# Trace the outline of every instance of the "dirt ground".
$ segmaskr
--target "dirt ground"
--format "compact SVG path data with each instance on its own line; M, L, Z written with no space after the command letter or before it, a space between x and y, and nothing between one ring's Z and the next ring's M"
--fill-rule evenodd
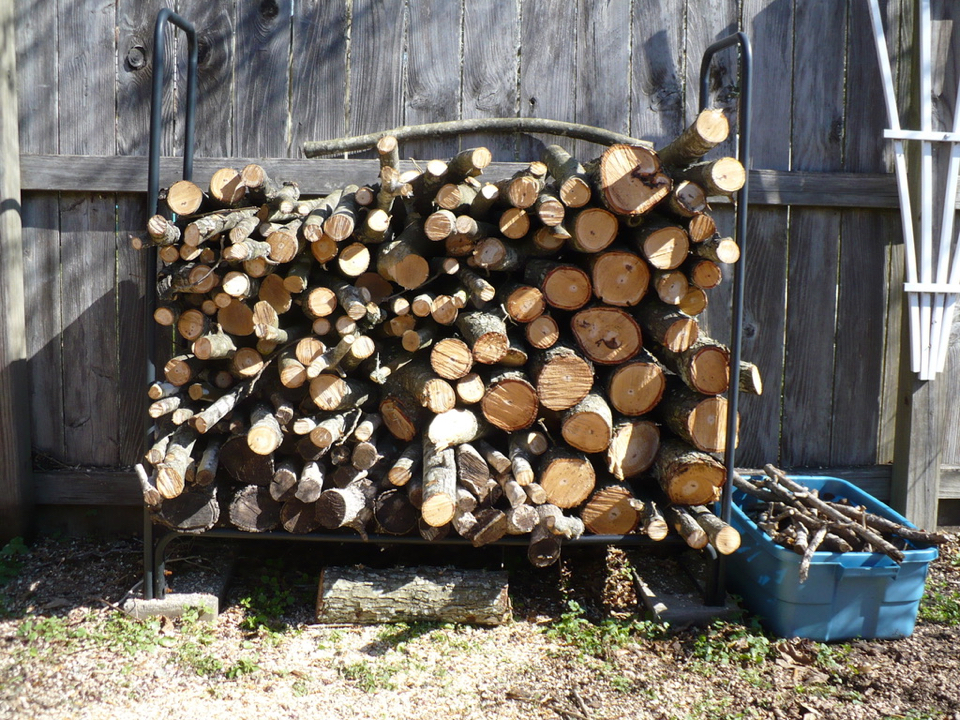
M507 568L515 621L494 629L429 623L323 627L312 622L319 569L326 564L390 565L405 559L399 550L272 543L241 543L224 611L214 623L198 622L193 615L181 620L133 620L118 608L141 575L141 547L138 540L97 541L69 539L9 544L0 555L0 718L58 719L172 717L180 719L365 718L560 718L564 720L725 718L880 719L960 718L960 545L946 546L931 569L916 631L908 639L825 644L767 636L749 616L701 627L669 628L645 619L631 582L632 568L666 568L673 559L643 551L597 548L569 550L557 566L537 572L512 550L418 552L417 563ZM175 586L231 548L208 540L174 544L170 581Z

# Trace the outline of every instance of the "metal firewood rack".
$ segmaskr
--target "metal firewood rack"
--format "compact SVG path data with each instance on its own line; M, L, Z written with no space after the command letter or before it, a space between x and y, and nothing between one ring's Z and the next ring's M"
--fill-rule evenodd
M370 535L365 539L357 535L318 532L300 535L283 532L252 533L227 529L214 529L198 534L167 530L157 535L149 508L145 506L143 518L143 594L146 599L162 597L166 591L165 574L166 556L170 543L180 538L210 538L240 540L277 540L301 542L347 544L360 543L385 546L414 545L449 545L472 546L466 539L458 538L429 541L417 536ZM166 68L164 42L168 23L183 31L188 43L187 87L182 177L186 180L192 180L196 105L198 57L197 34L192 24L169 9L162 9L157 16L154 35L155 54L151 109L147 215L158 212L163 79ZM700 67L699 110L707 109L709 98L709 72L713 58L720 51L735 46L739 48L738 77L739 97L737 158L749 170L752 53L748 35L738 32L716 42L705 50ZM749 173L735 203L735 237L740 247L740 260L734 267L730 354L731 369L740 367L745 266L747 251L747 214ZM727 476L719 503L720 518L730 521L732 478L735 467L735 441L739 394L738 382L731 382L728 394L727 438L724 462ZM709 606L723 606L726 598L725 558L708 545L704 550L709 560L704 602ZM643 535L587 535L563 543L568 546L631 546L664 547L664 543L687 547L676 539L655 543ZM156 253L148 255L146 326L151 328L153 311L156 305ZM147 383L157 379L155 336L147 331ZM493 543L493 547L526 546L527 538L506 537ZM144 434L149 439L152 433L149 426Z

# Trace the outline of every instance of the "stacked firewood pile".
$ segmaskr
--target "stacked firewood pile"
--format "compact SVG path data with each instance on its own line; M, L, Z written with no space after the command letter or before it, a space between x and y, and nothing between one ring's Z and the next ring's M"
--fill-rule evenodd
M149 388L156 440L145 457L153 472L138 469L145 498L159 523L196 533L224 523L255 533L281 527L293 533L344 528L360 533L416 534L435 540L453 532L481 546L509 534L529 534L531 562L542 567L557 559L561 540L584 533L623 534L640 530L661 539L673 525L693 546L713 542L729 553L737 535L707 510L726 476L714 454L725 451L728 383L759 394L759 374L749 362L731 370L729 350L704 334L696 319L722 276L721 265L738 261L737 243L719 235L706 198L737 191L745 171L734 158L701 159L729 133L723 113L710 109L668 147L615 144L584 166L555 144L514 176L489 183L481 176L492 155L481 147L401 173L396 138L381 137L379 181L367 187L348 186L322 197L302 197L295 182L276 182L258 165L217 171L206 189L182 180L165 191L166 204L176 220L154 215L135 246L156 248L161 260L155 321L173 330L182 350L163 367L164 377Z
M766 476L752 481L739 475L734 475L734 486L749 496L748 511L758 526L778 544L802 555L799 567L799 581L804 582L807 578L814 553L819 550L834 552L876 552L885 554L896 562L904 561L904 550L911 544L936 545L950 542L950 536L909 527L856 506L844 499L831 500L800 484L772 465L766 465L764 471Z

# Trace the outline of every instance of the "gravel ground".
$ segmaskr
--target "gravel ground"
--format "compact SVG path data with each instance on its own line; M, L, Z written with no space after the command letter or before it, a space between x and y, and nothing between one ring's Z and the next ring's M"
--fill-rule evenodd
M960 718L960 546L948 546L933 567L915 635L901 640L825 644L768 637L749 617L700 628L665 628L642 618L630 580L630 566L659 567L657 556L614 549L576 549L553 568L534 572L520 555L497 551L417 557L419 563L502 566L510 570L515 621L492 629L426 623L335 627L311 624L319 567L344 562L388 565L402 559L391 551L353 550L349 558L292 544L243 544L225 607L215 624L188 619L136 621L119 611L119 605L140 576L140 544L134 538L119 541L43 540L28 548L14 543L0 557L0 718L77 719L167 717L189 720L296 718L478 718L645 719L726 718L881 719ZM175 544L171 581L176 589L224 549L208 542Z

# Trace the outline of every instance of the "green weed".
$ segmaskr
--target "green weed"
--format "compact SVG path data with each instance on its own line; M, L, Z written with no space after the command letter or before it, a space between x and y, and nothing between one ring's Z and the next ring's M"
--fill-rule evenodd
M575 600L569 600L568 605L569 610L561 615L560 619L553 623L547 631L547 635L577 648L581 653L602 659L608 657L610 652L640 638L651 639L664 636L668 628L665 624L636 619L627 620L607 619L595 624L584 617L584 609Z
M260 670L259 664L255 660L248 658L239 658L236 662L225 670L224 674L229 679L236 679L242 676L251 674Z
M388 664L376 666L364 661L343 665L339 670L342 677L355 684L364 692L371 693L381 690L392 690L397 689L392 677L400 670L398 666Z
M754 623L749 627L720 620L713 623L695 638L693 644L693 657L704 662L708 665L712 664L754 666L758 665L775 656L774 642Z
M928 588L921 600L917 617L924 622L948 625L960 625L960 591L943 588Z

